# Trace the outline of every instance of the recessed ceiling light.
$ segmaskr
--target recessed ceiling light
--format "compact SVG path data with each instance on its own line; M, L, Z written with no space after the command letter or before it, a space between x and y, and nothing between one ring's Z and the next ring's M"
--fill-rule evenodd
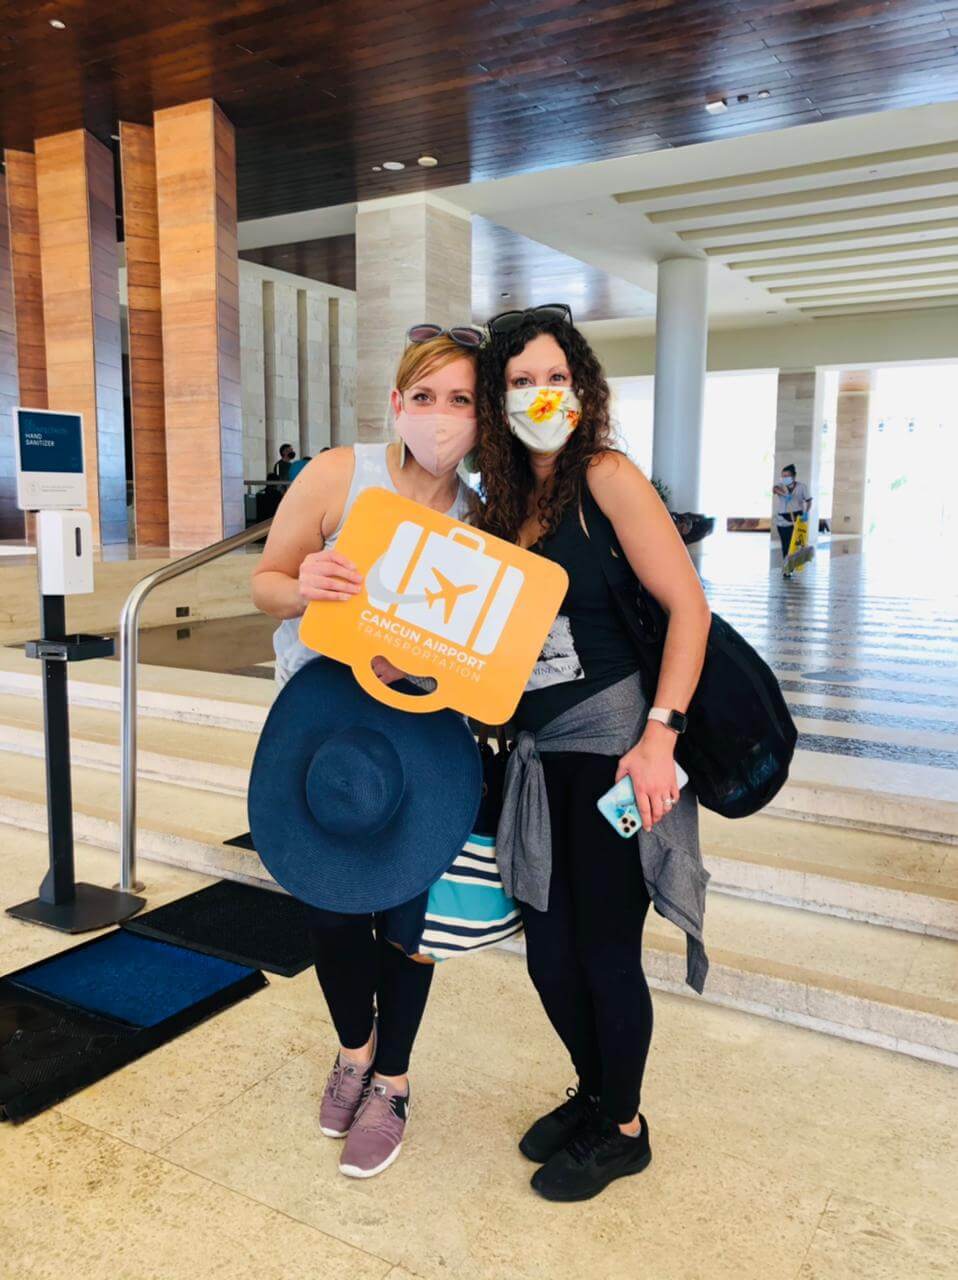
M389 171L399 171L404 170L405 166L404 162L392 161L383 162L382 168Z
M378 165L374 165L373 167L372 165L372 171L375 172L381 172L382 170L382 166Z
M745 94L740 94L737 96L737 100L741 105L749 102L749 96L746 92Z
M511 293L507 291L503 291L499 295L501 299L507 299L511 297Z
M49 25L56 30L62 30L66 29L66 23L59 19L49 19Z
M423 155L417 160L418 165L425 168L429 168L438 166L439 162L437 158L429 155Z
M719 114L725 112L728 108L728 104L726 98L720 98L705 103L705 110L711 114Z
M771 96L770 91L766 89L758 91L757 97L760 99L766 99Z

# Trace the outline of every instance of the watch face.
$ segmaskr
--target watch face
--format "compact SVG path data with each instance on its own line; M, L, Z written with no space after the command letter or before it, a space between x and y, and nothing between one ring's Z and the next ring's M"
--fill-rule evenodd
M669 719L669 727L678 733L682 733L686 730L687 724L687 715L675 711L671 711Z

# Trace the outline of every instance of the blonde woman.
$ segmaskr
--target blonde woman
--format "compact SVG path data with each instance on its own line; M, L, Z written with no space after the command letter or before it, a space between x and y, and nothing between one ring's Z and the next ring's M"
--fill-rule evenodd
M390 398L399 441L335 448L314 459L297 478L278 509L251 590L256 607L281 621L274 638L277 682L281 685L317 655L298 641L299 620L311 600L347 600L360 589L361 578L354 565L336 550L336 542L352 503L369 487L385 488L459 520L468 513L468 493L457 477L457 466L474 445L476 436L476 356L483 334L469 325L445 331L439 325L423 324L411 328ZM409 1107L408 1064L432 981L434 965L415 961L394 943L402 939L407 950L425 911L425 896L373 917L346 915L313 908L312 940L316 972L341 1043L323 1095L319 1122L326 1136L346 1139L339 1170L349 1177L371 1177L389 1166L399 1155ZM380 678L390 683L403 675L382 658L375 669Z

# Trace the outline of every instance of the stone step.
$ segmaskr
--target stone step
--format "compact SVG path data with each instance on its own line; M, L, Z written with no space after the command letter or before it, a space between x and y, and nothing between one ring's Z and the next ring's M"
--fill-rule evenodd
M713 878L711 888L730 894L946 938L958 939L958 848L950 844L775 815L767 812L732 822L702 808L700 822L703 857Z
M186 777L191 787L244 797L246 793L249 771L257 741L256 735L245 729L231 729L207 724L140 716L137 729L139 780L174 782ZM84 705L70 706L71 761L74 765L119 774L120 761L118 708L100 709ZM43 758L45 752L41 703L34 698L0 695L0 751Z
M702 810L703 848L715 890L945 937L958 937L958 849L948 844L764 814L730 823ZM139 786L149 782L181 784L239 798L246 796L248 772L265 707L235 701L235 683L259 693L259 681L236 677L212 677L227 684L215 692L234 694L232 699L207 700L205 713L197 714L197 693L172 694L167 690L147 690L165 699L183 699L189 718L179 719L175 708L160 715L140 714L138 729ZM71 747L74 766L117 774L120 768L118 703L99 697L117 693L113 683L93 683L91 696L71 706ZM28 691L0 696L0 751L43 758L41 702ZM202 689L210 673L184 673ZM164 669L143 668L147 677L168 677Z
M706 1000L902 1052L958 1066L958 967L954 942L716 892L709 894L706 934L712 965ZM150 898L151 860L248 883L273 884L255 854L220 843L247 828L243 798L191 787L185 779L174 784L144 779L138 793L138 842L141 875ZM118 794L115 777L104 770L79 766L74 771L74 819L76 839L111 851L119 849ZM7 752L0 782L0 822L41 832L46 826L43 766L39 758ZM691 996L684 982L684 936L672 926L653 913L646 932L646 967L654 986Z
M707 1001L914 1056L958 1067L958 950L952 941L757 901L710 893L706 913L706 939L711 965L705 993ZM652 985L687 996L684 937L655 914L647 927L646 966Z
M958 789L948 771L875 760L855 761L855 776L866 780L865 786L836 776L835 758L821 753L797 751L788 783L765 812L797 820L897 834L929 841L958 844ZM258 734L275 694L272 680L184 669L140 666L138 696L139 722L158 719ZM95 661L82 664L70 672L70 706L116 711L120 704L120 667L115 661ZM40 698L39 666L15 649L0 649L0 695Z

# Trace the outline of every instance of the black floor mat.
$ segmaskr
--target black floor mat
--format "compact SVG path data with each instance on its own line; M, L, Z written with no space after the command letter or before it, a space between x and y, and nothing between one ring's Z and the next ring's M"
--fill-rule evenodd
M146 913L132 918L122 926L133 932L170 942L241 964L290 977L304 970L312 961L308 930L308 909L302 902L285 894L229 881L222 881Z
M255 852L255 847L253 843L251 832L246 832L230 839L223 841L224 845L237 847Z
M184 948L159 947L151 954L130 954L130 947L121 948L111 975L117 990L110 992L110 981L98 983L94 964L94 985L83 985L83 970L104 946L116 952L119 930L0 979L0 1118L19 1121L42 1111L199 1024L207 1018L267 985L262 973L241 968L221 975L205 986L199 999L174 999L175 1012L160 1011L143 1025L69 1001L62 992L79 975L78 992L102 992L105 1008L125 992L132 993L126 1008L134 1007L145 987L147 1004L157 989L155 967L165 962L161 952L183 952ZM179 982L184 962L189 965L188 952L171 981ZM147 939L130 939L147 947L156 947Z

